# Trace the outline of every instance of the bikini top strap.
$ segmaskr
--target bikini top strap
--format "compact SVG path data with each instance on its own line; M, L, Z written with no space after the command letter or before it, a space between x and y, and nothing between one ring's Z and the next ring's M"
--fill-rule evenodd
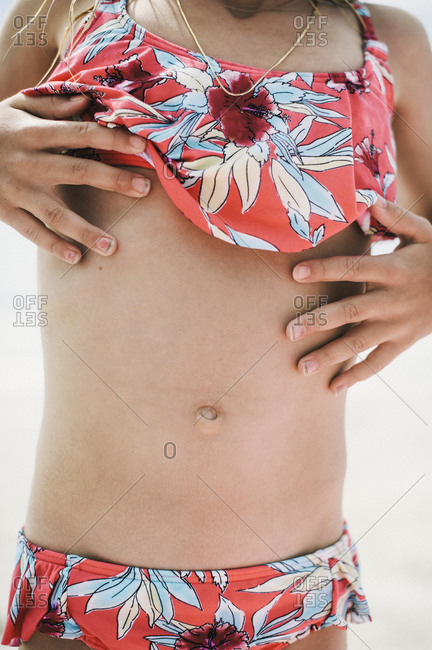
M379 41L375 31L369 8L364 2L352 1L351 5L355 10L361 18L361 22L363 26L363 38L365 42L373 40Z
M114 17L120 14L126 7L127 0L95 0L96 9L99 13L106 14L110 15Z

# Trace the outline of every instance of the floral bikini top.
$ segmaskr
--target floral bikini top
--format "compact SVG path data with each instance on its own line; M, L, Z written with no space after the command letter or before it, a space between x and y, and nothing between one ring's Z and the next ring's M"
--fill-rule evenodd
M363 43L364 63L362 68L340 73L271 72L249 93L241 97L231 97L222 90L202 55L162 39L136 23L127 13L127 0L98 0L95 14L78 30L69 63L73 76L66 64L67 53L44 84L22 91L30 95L86 92L94 101L80 119L94 121L109 127L123 126L147 140L146 152L134 155L91 149L73 151L74 156L91 158L111 164L142 166L154 169L170 198L188 219L204 231L227 242L245 247L290 252L305 250L334 235L355 221L373 238L396 237L373 218L368 210L379 194L395 201L395 149L391 124L393 109L393 81L387 61L387 46L376 38L368 8L361 2L352 2L364 21ZM266 71L218 59L210 59L213 69L229 90L239 93L250 88Z

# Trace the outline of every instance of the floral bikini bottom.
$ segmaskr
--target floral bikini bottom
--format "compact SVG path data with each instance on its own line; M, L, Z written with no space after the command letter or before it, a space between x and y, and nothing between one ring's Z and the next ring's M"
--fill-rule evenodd
M276 650L305 636L311 631L333 626L345 629L349 623L360 623L372 620L360 581L357 554L344 521L343 534L337 542L325 548L302 556L266 564L223 570L173 570L125 566L52 551L29 542L21 529L18 534L16 562L12 582L6 625L1 644L16 646L29 639L35 630L57 638L82 640L88 647L98 650L148 648L152 650L171 648L178 650L247 650L255 646L265 646L265 650Z

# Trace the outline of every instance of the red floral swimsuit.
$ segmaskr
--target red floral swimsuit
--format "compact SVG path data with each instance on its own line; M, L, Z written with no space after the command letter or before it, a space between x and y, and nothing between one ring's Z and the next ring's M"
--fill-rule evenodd
M271 72L249 93L241 97L230 97L220 87L203 56L171 43L149 32L129 17L125 0L101 0L91 21L80 28L69 62L70 70L63 60L44 85L25 91L29 95L85 92L95 100L83 118L111 127L122 125L147 140L146 153L134 155L92 150L74 151L75 156L94 158L111 164L144 166L155 169L168 195L185 216L201 229L230 243L254 248L288 252L305 250L332 236L355 220L366 233L379 237L395 237L371 217L368 209L380 194L393 201L395 197L395 155L391 124L393 104L393 83L387 60L387 46L376 38L368 9L363 3L353 3L366 27L363 34L364 65L360 69L339 73ZM211 66L226 87L235 93L251 88L265 71L247 66L210 58Z

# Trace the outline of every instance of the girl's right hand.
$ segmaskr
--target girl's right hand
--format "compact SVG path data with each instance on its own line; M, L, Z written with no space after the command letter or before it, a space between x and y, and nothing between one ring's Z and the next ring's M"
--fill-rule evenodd
M62 260L74 264L83 256L79 248L59 235L63 235L103 255L111 255L116 249L115 239L70 210L54 191L56 185L88 185L138 198L148 194L150 187L148 179L129 171L92 160L66 156L59 153L62 149L94 148L132 154L143 152L146 142L123 127L107 128L94 122L69 121L72 116L80 115L89 105L90 99L82 95L70 102L71 96L63 95L31 97L20 92L0 102L0 219L40 247Z

